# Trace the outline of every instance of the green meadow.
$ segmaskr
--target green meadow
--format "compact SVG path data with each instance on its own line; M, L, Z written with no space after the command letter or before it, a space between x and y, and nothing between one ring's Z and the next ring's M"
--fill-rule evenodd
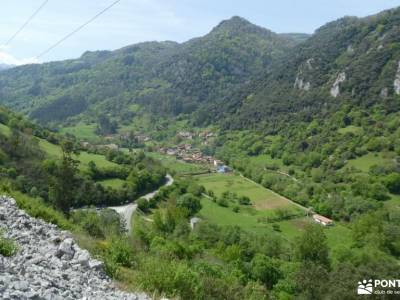
M351 133L358 135L363 133L363 129L360 127L352 125L346 127L338 129L338 132L342 134Z
M0 133L2 133L6 135L9 135L11 131L9 127L5 126L5 125L0 123Z
M394 153L388 152L383 152L375 153L371 152L367 154L362 156L355 159L349 160L346 166L354 167L364 172L368 172L370 168L371 167L375 165L388 165L392 164L393 154Z
M124 185L125 181L121 179L115 178L111 179L109 179L98 181L98 182L105 187L110 187L115 189L119 189L120 188Z
M207 167L199 164L187 163L183 161L181 161L172 156L167 155L156 152L146 152L146 155L155 159L160 160L165 167L174 172L178 175L185 175L197 173L205 172L209 171Z
M238 212L233 211L233 204L228 207L222 207L209 198L202 198L202 208L199 214L201 218L217 224L221 226L238 226L247 231L259 234L264 234L276 230L281 233L284 238L290 242L294 242L297 237L300 236L306 224L314 221L310 217L305 217L305 212L296 206L287 199L237 174L212 174L210 175L200 175L195 177L199 184L203 185L207 190L212 190L217 197L226 191L234 192L241 196L246 196L250 198L252 202L252 207L240 206ZM343 247L347 248L351 246L351 230L338 222L334 226L324 228L330 246L334 251ZM274 221L268 221L268 217L274 216L277 210L283 209L293 212L295 216L286 220Z
M60 129L60 132L64 134L68 133L69 134L76 136L78 139L93 142L97 141L100 139L98 135L95 134L96 124L87 124L79 123L74 126L70 127L64 127Z
M81 167L84 168L88 165L90 161L93 161L97 166L102 168L109 167L114 167L118 165L114 163L107 160L103 155L95 154L84 152L80 152L76 157L81 163ZM45 140L40 139L39 141L39 145L49 156L54 157L61 157L61 150L60 146L52 144Z
M212 190L216 196L220 196L227 191L233 192L241 196L245 196L249 197L255 207L260 210L265 210L279 208L286 208L295 207L289 200L251 181L246 178L236 174L231 173L229 174L220 174L214 173L207 175L200 175L195 177L199 184L203 185L208 190Z

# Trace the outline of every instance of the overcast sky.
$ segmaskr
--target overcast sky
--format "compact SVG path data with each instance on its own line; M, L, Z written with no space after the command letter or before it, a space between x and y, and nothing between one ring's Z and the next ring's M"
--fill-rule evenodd
M256 24L280 33L285 32L302 32L311 33L325 23L346 15L363 16L373 14L385 9L400 6L400 0L209 0L123 0L85 28L40 59L39 62L79 57L86 50L116 49L133 43L152 40L172 40L181 42L207 33L222 20L237 15L241 16ZM3 45L41 4L44 0L5 0L0 2L0 63L21 64L36 61L34 57L116 0L94 0L90 1L74 0L50 0L31 22L15 39L11 44L5 47Z

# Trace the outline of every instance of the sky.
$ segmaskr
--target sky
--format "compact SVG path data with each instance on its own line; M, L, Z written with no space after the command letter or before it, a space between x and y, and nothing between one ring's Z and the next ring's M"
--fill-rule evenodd
M279 33L290 32L299 32L312 33L320 26L344 16L354 16L363 17L390 8L400 6L400 0L233 0L122 0L115 6L79 32L39 59L35 57L116 0L50 0L23 31L8 46L3 45L22 25L44 1L40 0L5 0L0 2L0 63L19 65L24 64L76 58L88 50L111 50L139 42L171 40L180 42L206 34L221 21L237 15L245 18L251 22Z

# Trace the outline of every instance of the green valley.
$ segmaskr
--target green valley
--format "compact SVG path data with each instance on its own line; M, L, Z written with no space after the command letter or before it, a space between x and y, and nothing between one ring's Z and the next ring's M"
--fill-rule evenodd
M0 72L0 104L8 108L0 108L0 189L16 198L18 205L32 215L71 231L82 246L104 262L105 272L127 290L143 290L156 299L205 299L292 300L358 299L357 284L364 279L399 278L400 236L400 7L365 17L344 17L321 26L312 34L278 34L237 17L222 21L206 35L183 42L143 42L115 50L86 52L77 59L14 67ZM1 243L10 248L13 241L4 241L0 234Z

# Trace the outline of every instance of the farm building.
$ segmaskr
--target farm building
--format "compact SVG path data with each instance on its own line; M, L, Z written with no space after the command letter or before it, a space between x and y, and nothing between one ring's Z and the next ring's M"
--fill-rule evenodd
M224 165L220 166L217 167L217 172L220 173L227 173L231 172L231 170L228 166Z
M194 227L195 229L196 224L200 222L201 220L201 219L197 217L194 217L190 219L190 225L193 231Z
M313 218L315 222L324 226L329 226L333 225L333 221L332 220L321 215L315 214L314 213Z

